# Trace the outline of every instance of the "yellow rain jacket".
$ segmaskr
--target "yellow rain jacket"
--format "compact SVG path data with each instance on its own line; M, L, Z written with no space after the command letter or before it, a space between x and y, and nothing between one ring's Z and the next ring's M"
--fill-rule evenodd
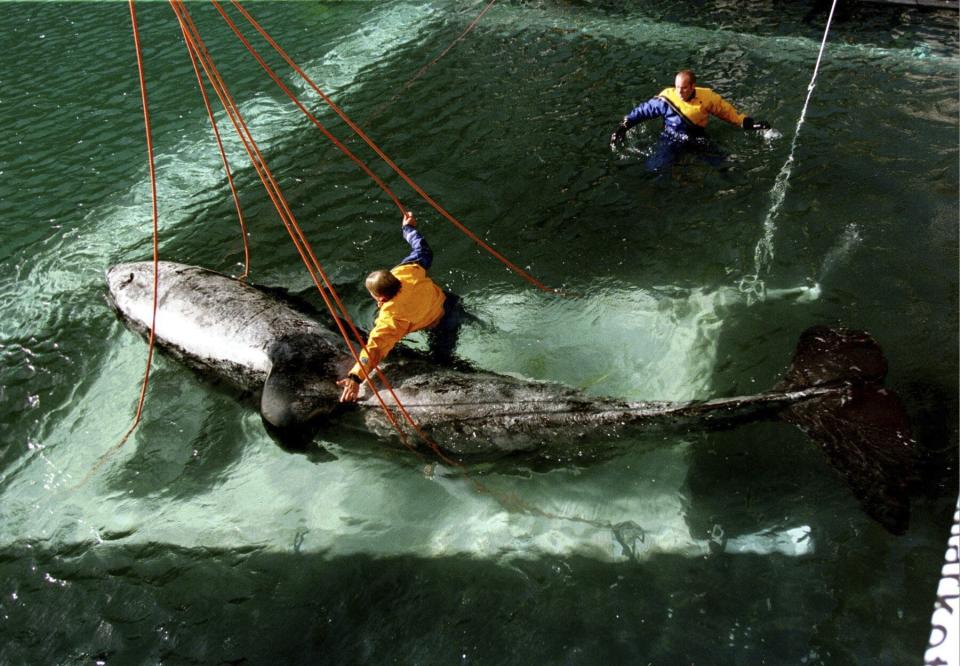
M380 304L374 327L369 334L366 353L360 352L360 364L355 364L349 373L363 380L365 376L361 371L361 364L368 374L384 359L398 342L407 334L433 326L442 318L446 294L428 277L425 267L415 263L404 263L389 271L401 282L401 289L394 297Z
M719 118L737 126L742 126L743 120L746 116L738 112L736 108L711 89L704 87L695 87L695 96L689 101L684 101L673 86L662 91L658 96L664 99L689 121L700 127L706 127L709 116L713 115Z
M742 127L745 114L739 113L735 107L709 88L695 86L695 93L692 99L684 101L674 87L665 89L655 97L633 109L625 118L626 127L632 127L640 122L657 117L663 118L665 131L673 135L686 136L693 130L697 135L706 127L709 116L712 115L735 125Z

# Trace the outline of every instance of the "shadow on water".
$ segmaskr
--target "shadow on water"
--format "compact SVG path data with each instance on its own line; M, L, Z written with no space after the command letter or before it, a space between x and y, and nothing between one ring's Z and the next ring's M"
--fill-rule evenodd
M845 638L820 629L834 611L833 584L817 559L754 556L687 558L660 554L647 563L606 564L574 557L493 562L464 557L429 558L352 556L331 558L308 550L311 534L291 531L288 549L276 553L256 547L230 550L177 548L156 544L129 547L120 543L55 552L36 544L11 545L0 552L0 570L5 580L19 580L17 593L4 604L5 637L0 653L3 663L111 660L189 663L388 663L405 654L407 661L498 663L760 663L772 653L785 663L801 663L812 651L826 651L843 662ZM901 646L923 643L927 620L909 615L897 627L899 639L886 647L908 660ZM697 579L697 591L678 592L675 581ZM57 607L72 615L51 623L48 609ZM860 600L856 610L870 613L869 602Z
M154 399L146 402L143 420L125 445L130 451L122 463L105 475L104 484L108 490L121 491L131 497L158 496L173 499L182 499L207 492L221 481L229 478L249 439L243 427L245 413L253 404L252 397L223 384L203 381L181 366L172 364L169 368L159 366L150 376L150 391ZM203 407L186 413L182 409L184 397L192 393L202 393Z
M267 439L288 454L302 457L315 465L339 460L336 450L345 446L359 455L405 455L400 446L385 445L374 436L343 425L318 422L296 430L280 431L259 418L250 418L258 409L257 396L190 371L178 364L169 369L161 368L151 376L151 391L158 396L169 396L195 390L203 393L206 404L187 415L180 412L182 399L173 399L167 404L148 404L142 422L127 445L133 452L104 482L108 490L121 491L131 498L157 496L172 500L180 500L207 493L222 482L230 481L247 448L258 440ZM339 443L335 448L327 447L327 436ZM262 437L250 432L250 428L262 430ZM191 388L183 389L184 382Z
M740 430L711 433L690 450L687 484L691 499L688 520L692 535L707 535L716 524L733 534L756 530L759 525L776 527L803 524L811 525L818 535L831 532L837 527L829 524L833 515L850 515L847 510L855 501L841 479L807 437L798 430L776 423L756 423L743 426ZM828 510L830 504L845 508L843 512ZM868 524L870 519L864 514L861 523Z
M957 496L960 482L957 471L960 466L960 450L956 425L958 421L955 396L950 388L929 379L909 380L902 390L903 396L911 407L916 436L923 452L919 465L919 478L915 487L918 493L931 498L949 498Z

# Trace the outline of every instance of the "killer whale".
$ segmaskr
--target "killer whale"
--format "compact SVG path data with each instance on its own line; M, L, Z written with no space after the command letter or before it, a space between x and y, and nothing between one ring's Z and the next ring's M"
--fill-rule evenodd
M848 483L868 513L895 534L905 531L909 519L908 482L916 450L905 411L896 394L882 387L887 365L879 346L868 333L817 326L803 332L788 372L774 389L760 394L681 403L628 401L592 397L557 383L532 381L467 367L441 368L420 357L397 354L384 366L396 395L421 430L447 452L462 457L522 452L544 452L612 440L635 428L696 428L726 426L748 419L778 417L801 428L816 442ZM334 382L353 363L341 338L326 327L263 290L205 268L160 261L156 336L157 346L195 370L218 378L256 396L264 422L276 429L287 430L345 417ZM127 325L145 335L151 324L154 281L152 262L118 264L107 271L109 302ZM354 414L368 431L382 438L396 438L396 432L370 394L364 392ZM396 407L392 396L380 394L389 407Z

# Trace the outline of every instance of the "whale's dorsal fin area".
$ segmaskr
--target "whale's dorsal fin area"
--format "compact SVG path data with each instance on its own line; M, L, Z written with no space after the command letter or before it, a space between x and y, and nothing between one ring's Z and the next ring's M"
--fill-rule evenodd
M262 389L260 408L261 415L266 422L279 430L289 430L303 427L333 413L338 405L339 390L331 378L337 374L334 368L338 359L330 353L329 347L322 344L315 335L305 333L291 335L278 339L268 351L272 366Z
M854 492L866 512L894 534L904 533L909 523L909 486L917 460L917 445L911 434L908 416L898 396L881 385L887 370L887 362L878 343L866 333L818 326L809 329L801 336L793 361L779 388L790 390L841 383L850 385L847 391L793 404L780 413L783 419L798 426L817 443Z

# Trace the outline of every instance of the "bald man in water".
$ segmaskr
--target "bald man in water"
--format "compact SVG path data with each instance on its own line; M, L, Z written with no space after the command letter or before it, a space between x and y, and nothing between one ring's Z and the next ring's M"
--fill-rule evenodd
M627 131L640 122L658 117L664 118L663 138L673 142L682 142L704 137L708 118L712 115L746 130L758 130L769 129L769 124L742 114L731 104L709 88L696 86L696 77L692 70L681 70L675 77L674 87L665 89L655 97L639 105L626 116L611 136L611 147L618 147L623 143Z

